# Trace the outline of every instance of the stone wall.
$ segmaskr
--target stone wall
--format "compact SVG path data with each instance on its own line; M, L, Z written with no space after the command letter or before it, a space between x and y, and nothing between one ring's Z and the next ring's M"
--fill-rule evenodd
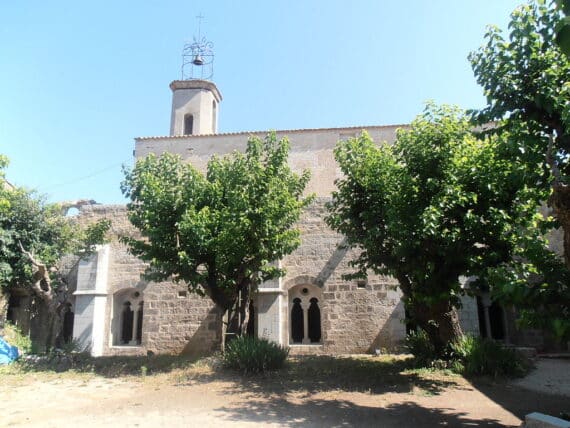
M321 307L322 329L322 345L294 345L291 353L334 353L338 354L371 352L376 349L386 348L390 349L398 346L405 336L404 311L400 298L401 294L396 288L397 282L392 278L371 274L365 283L343 280L342 275L355 271L348 264L355 254L339 247L342 242L342 236L331 230L324 222L326 198L318 198L303 214L299 224L302 234L302 244L296 251L283 259L282 265L288 273L282 280L284 294L282 312L282 343L289 344L289 314L287 292L293 287L305 284L317 286L322 289L323 302Z
M333 150L339 140L343 140L360 135L364 128L373 140L379 144L384 142L391 143L395 140L396 129L409 127L406 125L392 125L388 126L378 126L343 128L291 130L276 131L277 139L287 137L290 141L289 166L298 173L308 168L311 172L311 177L306 189L306 193L313 193L327 198L336 187L333 181L341 176L341 172L334 158ZM141 159L152 153L159 155L166 152L177 154L201 171L205 171L207 163L213 154L222 156L237 151L245 151L248 138L252 136L263 138L267 135L268 131L208 135L195 135L164 137L151 137L137 138L135 148L135 159Z
M219 315L208 298L203 298L191 293L183 286L170 282L153 283L145 281L141 276L146 266L142 261L130 254L125 246L119 242L118 236L138 236L137 232L128 220L125 205L90 205L81 208L77 221L81 224L86 225L103 218L111 220L111 236L106 290L105 319L103 355L130 355L145 354L149 351L156 353L186 353L199 354L211 351L220 344L220 328ZM144 304L143 311L142 341L141 346L114 346L112 326L118 326L117 314L113 314L113 296L118 292L127 288L139 290L143 295Z

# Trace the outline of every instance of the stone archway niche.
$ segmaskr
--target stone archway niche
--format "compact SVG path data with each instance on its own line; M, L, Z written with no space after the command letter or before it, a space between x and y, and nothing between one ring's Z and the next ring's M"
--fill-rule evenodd
M293 345L301 345L322 344L322 291L320 288L310 284L301 284L293 287L288 291L289 313L289 343Z

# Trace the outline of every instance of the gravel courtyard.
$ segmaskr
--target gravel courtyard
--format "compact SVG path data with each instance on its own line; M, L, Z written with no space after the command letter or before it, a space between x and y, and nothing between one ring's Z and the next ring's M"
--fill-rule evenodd
M152 427L234 427L262 426L275 427L350 427L354 426L405 427L519 426L524 414L537 411L555 414L568 409L570 395L564 396L568 391L556 390L557 395L528 390L524 382L506 382L483 380L474 385L460 376L442 372L404 370L398 361L391 363L367 359L346 359L339 364L326 360L298 361L284 373L246 378L205 364L142 376L121 376L75 373L36 372L17 374L0 374L0 426L74 427L125 426ZM532 377L552 370L551 360L545 365L539 364ZM570 360L562 360L556 370L570 374Z

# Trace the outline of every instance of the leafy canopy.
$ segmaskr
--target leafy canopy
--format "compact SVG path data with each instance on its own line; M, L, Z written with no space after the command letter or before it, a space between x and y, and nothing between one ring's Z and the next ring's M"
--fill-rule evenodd
M498 121L488 132L501 135L501 150L513 152L513 161L524 162L530 167L540 165L545 172L544 177L528 185L542 189L542 201L547 201L554 210L554 216L564 232L564 253L566 264L553 253L545 250L543 240L521 239L517 259L489 272L494 284L494 296L504 303L513 304L520 310L522 323L547 328L559 337L570 337L570 203L570 189L568 179L570 172L570 57L564 54L570 46L569 1L559 0L557 5L538 0L516 8L511 17L508 36L504 36L499 28L491 27L486 35L486 45L471 54L470 58L477 81L484 89L488 104L484 109L475 112L475 117L481 122Z
M399 129L394 145L375 145L365 132L358 138L339 143L334 153L345 177L337 182L338 191L334 192L327 221L331 227L346 236L349 245L363 250L353 264L357 269L356 276L365 276L368 268L378 273L393 275L399 282L407 302L433 309L430 317L437 317L436 312L458 306L461 289L459 277L477 275L481 286L485 286L489 266L499 266L510 261L517 252L521 239L530 235L536 240L544 243L535 228L540 219L536 212L538 202L544 195L528 185L542 177L542 170L536 165L532 167L514 160L510 151L503 148L498 137L476 138L466 117L456 108L428 105L425 112L413 121L409 129Z
M549 137L553 137L552 155L555 159L555 167L561 171L563 175L568 175L570 166L568 155L570 150L570 60L561 51L556 42L556 29L563 19L562 12L551 3L548 7L544 1L539 0L521 6L515 10L511 16L508 38L504 37L500 29L491 26L485 36L486 44L469 56L477 82L483 87L489 105L475 114L481 124L502 119L492 131L496 132L506 129L517 137L509 140L510 144L517 145L521 151L531 151L539 154L541 158L527 159L527 161L544 162L548 147ZM549 182L542 182L546 187Z
M298 176L287 165L289 142L285 139L278 141L273 133L264 139L250 138L245 153L234 153L223 158L213 157L209 162L205 176L176 156L167 153L158 158L153 155L138 161L132 172L126 170L122 190L131 201L128 205L130 222L141 231L143 239L124 239L133 253L149 263L147 278L154 280L172 279L185 281L191 291L207 294L224 309L228 309L234 304L238 291L248 287L255 288L258 283L283 275L282 270L270 263L292 252L300 243L300 232L293 227L301 212L311 199L301 197L309 178L308 171Z
M0 155L0 288L28 286L32 281L34 268L29 259L23 252L22 248L31 253L44 264L49 267L55 267L63 255L75 253L85 254L93 249L94 245L102 242L109 225L106 221L99 222L85 229L81 229L72 219L64 216L62 206L58 204L47 204L44 198L31 191L8 184L5 180L5 169L8 164L7 158Z

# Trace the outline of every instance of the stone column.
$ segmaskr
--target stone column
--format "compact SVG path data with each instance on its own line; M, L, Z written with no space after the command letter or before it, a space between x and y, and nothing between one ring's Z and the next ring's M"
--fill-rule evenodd
M132 346L137 345L136 340L136 332L138 323L138 319L140 315L140 311L138 309L138 304L137 307L133 312L133 320L131 332L131 340L127 344Z
M488 293L485 294L481 296L481 300L483 305L484 313L484 318L486 329L487 334L487 338L493 339L492 338L491 322L490 320L489 309L492 303L490 297Z
M311 343L308 335L308 309L309 303L305 301L302 300L301 305L303 312L303 337L302 344L309 344Z

